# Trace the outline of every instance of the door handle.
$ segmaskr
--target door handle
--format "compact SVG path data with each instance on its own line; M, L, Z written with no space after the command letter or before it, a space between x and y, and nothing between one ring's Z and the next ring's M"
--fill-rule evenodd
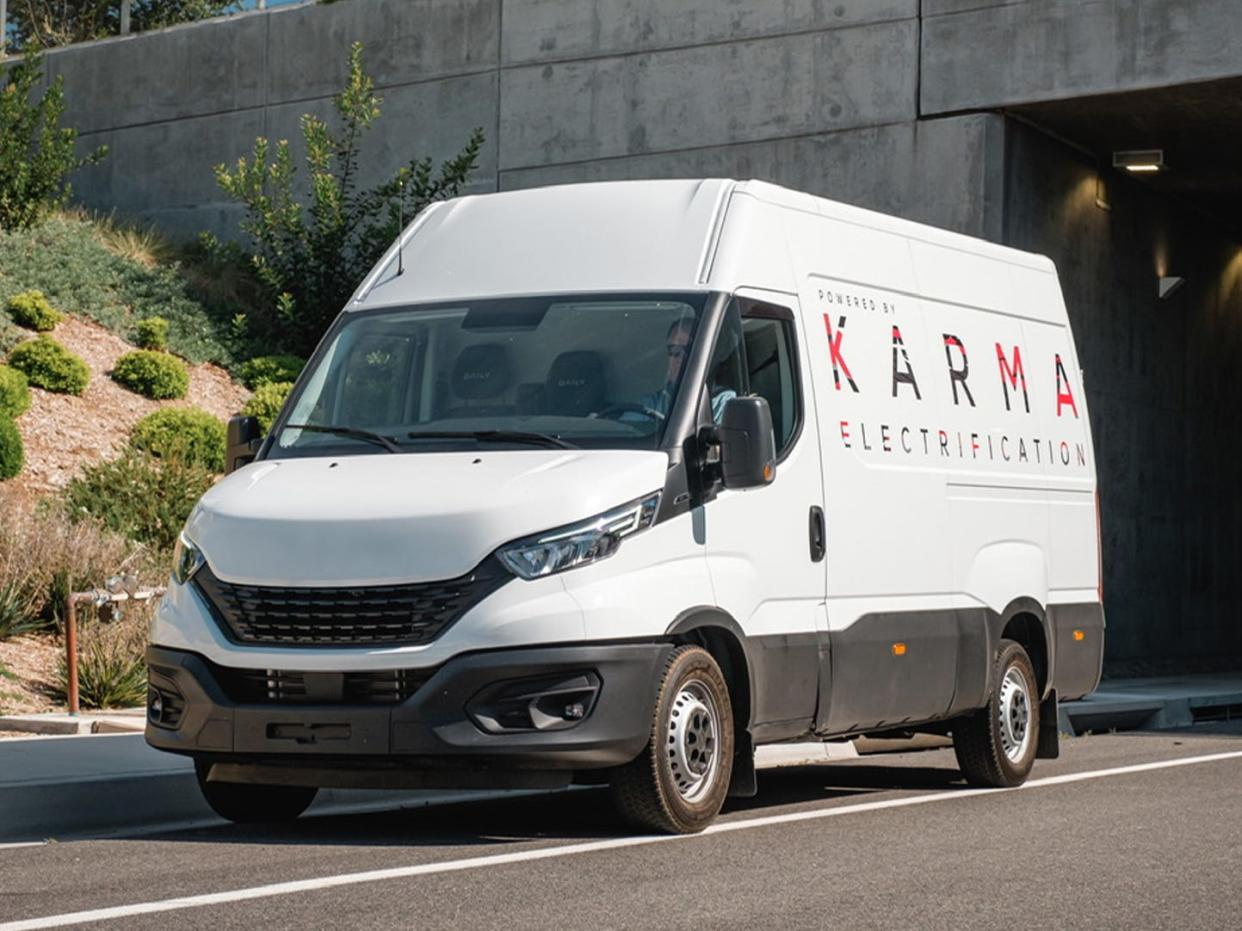
M810 557L812 562L819 562L824 558L826 547L826 530L823 510L818 506L811 506L809 517L809 539Z

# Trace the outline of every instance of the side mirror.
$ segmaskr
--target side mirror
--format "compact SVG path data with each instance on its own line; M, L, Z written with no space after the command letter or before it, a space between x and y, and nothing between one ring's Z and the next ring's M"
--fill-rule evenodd
M774 432L769 405L765 398L752 396L730 399L725 405L721 421L716 430L720 445L720 475L725 488L748 488L770 484L774 479L776 454Z
M257 418L252 416L234 416L228 421L227 432L225 473L229 473L253 461L262 441L262 435Z

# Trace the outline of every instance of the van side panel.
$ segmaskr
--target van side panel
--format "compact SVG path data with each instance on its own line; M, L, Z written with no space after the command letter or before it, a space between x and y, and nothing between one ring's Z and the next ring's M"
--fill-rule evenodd
M1001 623L1025 599L1045 631L1051 686L1079 692L1095 685L1102 642L1094 516L1095 473L1080 372L1052 263L1028 255L1015 262L998 250L921 228L907 236L841 219L834 205L822 204L820 214L788 209L786 228L806 326L823 452L828 545L827 606L832 672L831 694L818 716L821 732L832 733L927 720L981 705ZM1093 605L1100 635L1060 636L1046 609L1051 605ZM1055 673L1056 657L1072 653L1063 677ZM1053 615L1081 618L1087 607Z

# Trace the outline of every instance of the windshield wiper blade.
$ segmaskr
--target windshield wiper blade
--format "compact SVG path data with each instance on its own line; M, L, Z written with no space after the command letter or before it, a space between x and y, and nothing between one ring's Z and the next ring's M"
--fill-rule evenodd
M556 436L535 432L500 430L483 430L479 431L414 431L407 434L408 438L447 439L472 439L484 442L511 442L565 449L578 449L579 447Z
M400 453L401 449L393 438L369 431L345 426L302 424L286 424L284 429L297 429L345 436L370 442L380 446L393 453Z

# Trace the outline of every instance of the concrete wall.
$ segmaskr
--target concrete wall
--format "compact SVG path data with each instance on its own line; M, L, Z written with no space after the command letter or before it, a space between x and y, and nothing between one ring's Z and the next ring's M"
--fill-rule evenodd
M1242 627L1232 622L1242 595L1242 502L1235 464L1242 460L1242 434L1231 428L1242 405L1242 382L1235 370L1242 343L1242 247L1191 210L1153 194L1150 189L1115 172L1106 176L1107 211L1097 206L1097 168L1067 147L1015 121L1007 124L1004 238L1009 245L1050 254L1058 266L1080 354L1096 449L1102 501L1109 669L1202 666L1235 662L1242 656ZM1186 285L1166 301L1157 298L1157 279L1162 273L1186 277Z
M919 0L793 0L777 5L726 0L350 0L342 3L281 9L61 50L48 56L49 71L66 79L69 123L81 129L83 147L107 144L113 153L103 164L78 173L76 195L88 206L154 221L175 233L236 235L239 211L216 187L211 168L248 152L256 135L299 141L297 120L304 111L327 117L344 76L349 43L363 41L367 65L384 97L383 116L366 139L364 183L380 180L416 154L442 159L455 153L476 125L488 136L473 190L484 191L587 178L725 175L762 178L975 234L999 231L999 214L988 210L1000 188L987 147L999 140L994 117L980 115L917 123Z
M923 0L921 113L929 115L1235 77L1242 73L1242 29L1237 28L1240 9L1237 0Z

